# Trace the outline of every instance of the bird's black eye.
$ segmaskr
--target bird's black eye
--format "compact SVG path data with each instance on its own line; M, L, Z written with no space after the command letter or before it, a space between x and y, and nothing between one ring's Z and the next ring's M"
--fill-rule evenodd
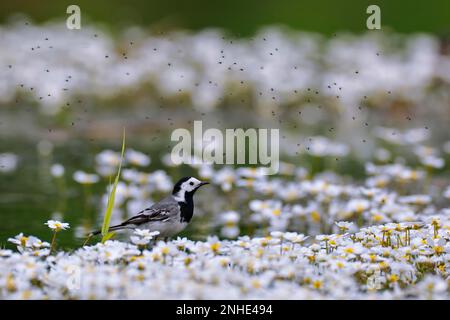
M189 183L191 186L195 184L192 182Z

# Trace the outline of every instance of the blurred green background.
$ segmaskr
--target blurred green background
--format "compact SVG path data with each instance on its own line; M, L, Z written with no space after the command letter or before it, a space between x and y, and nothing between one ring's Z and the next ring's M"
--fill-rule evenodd
M371 4L378 4L381 9L382 27L405 33L424 31L439 34L447 34L450 30L450 1L446 0L425 1L421 0L400 1L348 0L343 1L329 0L287 0L275 1L253 0L238 1L234 0L221 1L209 0L188 1L172 0L80 0L76 1L70 0L53 1L49 0L16 0L16 1L0 1L0 22L4 23L13 13L24 13L36 22L42 22L67 16L65 12L68 5L75 4L80 6L82 13L82 21L94 21L118 30L127 25L140 25L165 30L175 28L183 28L196 30L208 27L218 27L226 29L236 35L251 35L262 26L280 24L296 29L332 34L343 30L357 32L366 30L366 8Z

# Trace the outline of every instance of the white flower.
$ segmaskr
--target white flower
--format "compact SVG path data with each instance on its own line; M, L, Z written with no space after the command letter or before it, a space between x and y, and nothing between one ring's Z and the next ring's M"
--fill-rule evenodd
M447 285L446 281L439 277L431 275L426 275L424 279L419 283L419 286L421 290L430 294L439 294L444 293L447 289Z
M347 205L347 211L355 213L361 213L368 209L370 206L370 202L364 199L353 199L349 201Z
M213 166L209 164L202 164L200 168L199 169L199 176L204 179L211 180L211 179L214 175L215 174Z
M341 253L348 255L361 254L363 251L364 253L364 247L359 243L352 243L345 246L343 246L338 248L338 252Z
M294 243L301 243L305 241L308 237L303 234L298 234L294 232L285 232L283 236L286 240L291 242Z
M283 232L277 231L274 231L270 232L270 235L274 238L280 239L283 238Z
M154 237L159 235L161 233L158 231L151 231L147 229L135 229L134 232L134 234L140 237L148 238L151 239Z
M131 235L130 239L132 243L137 245L142 246L147 245L151 240L151 238L144 237L132 236Z
M329 241L330 237L330 235L318 235L314 238L316 238L316 240L321 241Z
M43 249L39 249L32 251L32 255L35 256L41 257L44 256L48 256L50 253L51 252L50 249L45 248Z
M134 233L134 235L130 237L131 242L134 244L141 246L147 245L152 239L160 234L160 232L158 231L151 231L147 229L135 229L133 233Z
M50 244L47 242L45 242L35 237L31 236L30 236L28 240L31 247L38 249L43 248L50 247Z
M443 148L444 152L448 153L449 155L450 153L450 141L448 141L444 143Z
M69 228L69 223L65 223L54 220L49 220L44 224L46 225L51 229L57 232L61 230L65 230Z
M115 152L111 150L104 150L96 155L95 159L98 165L103 166L112 167L114 168L118 166L120 162L120 153Z
M237 178L235 171L230 167L223 167L221 170L217 171L213 177L212 181L216 184L220 185L223 191L227 192L230 191L233 185Z
M448 186L445 190L443 194L445 198L450 199L450 186Z
M353 225L353 222L349 222L341 221L339 222L335 222L335 223L341 231L345 232L351 229Z
M13 251L12 250L4 249L0 249L0 257L7 257L12 255L13 253Z
M236 170L237 175L247 178L258 179L265 177L268 173L269 169L265 167L250 168L248 167L241 167Z
M235 226L223 226L225 227L221 228L221 235L224 237L229 239L233 239L239 236L240 232L240 231L239 227Z
M94 174L89 174L79 170L73 174L73 179L77 182L81 184L93 184L98 182L99 180L99 179L98 175Z
M308 153L319 157L326 156L342 157L349 153L349 148L347 145L340 143L336 141L332 141L325 137L321 136L311 137L308 146Z
M63 165L59 164L53 164L50 169L51 175L56 178L62 177L64 175L65 171L65 169Z
M26 247L30 246L30 244L29 237L24 236L24 235L25 234L21 233L12 238L10 238L9 237L8 242L10 242L17 245L17 246Z
M250 209L253 211L261 211L264 209L269 208L272 202L271 201L257 200L251 200L249 204Z
M221 214L221 219L225 225L229 226L233 226L237 224L238 223L240 219L240 214L235 211L228 211Z
M133 149L127 149L125 153L125 158L127 162L132 164L138 166L144 167L149 165L151 161L150 157L143 153L135 150Z
M431 196L427 195L411 195L407 196L401 197L397 200L401 203L406 204L425 205L431 203L432 199Z
M0 156L0 172L4 172L5 173L15 171L17 167L18 160L18 156L12 153L1 153Z
M385 162L389 161L391 157L391 153L387 150L383 148L380 148L375 151L375 157L378 161Z
M155 186L156 190L163 192L167 192L171 190L173 188L173 184L170 177L165 171L161 170L158 170L149 175L148 181Z
M170 153L166 153L168 154L164 154L161 158L161 162L165 165L163 166L170 167L174 167L179 166L173 162L172 159L171 155Z
M420 159L422 163L423 164L428 167L439 169L443 168L445 165L445 160L442 158L441 158L434 156L428 156L426 157L420 158Z

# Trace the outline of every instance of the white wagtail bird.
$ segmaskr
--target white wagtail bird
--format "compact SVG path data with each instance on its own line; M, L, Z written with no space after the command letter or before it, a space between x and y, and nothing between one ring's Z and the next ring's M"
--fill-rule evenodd
M108 231L114 231L126 229L147 229L151 231L159 231L159 237L166 238L170 237L182 231L189 223L193 217L194 209L193 195L200 187L210 183L201 181L193 177L184 177L177 182L173 189L172 194L152 206L141 211L136 215L118 225L111 226ZM97 231L90 234L90 236L96 235L101 233L101 231Z

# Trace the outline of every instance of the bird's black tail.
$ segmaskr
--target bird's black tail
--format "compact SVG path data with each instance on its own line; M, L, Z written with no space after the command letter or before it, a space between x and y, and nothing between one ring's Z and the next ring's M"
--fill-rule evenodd
M107 230L110 231L115 231L124 229L128 228L125 225L121 224L119 225L112 226ZM94 236L100 234L101 234L102 231L101 230L97 230L97 231L92 232L88 235L89 237Z

